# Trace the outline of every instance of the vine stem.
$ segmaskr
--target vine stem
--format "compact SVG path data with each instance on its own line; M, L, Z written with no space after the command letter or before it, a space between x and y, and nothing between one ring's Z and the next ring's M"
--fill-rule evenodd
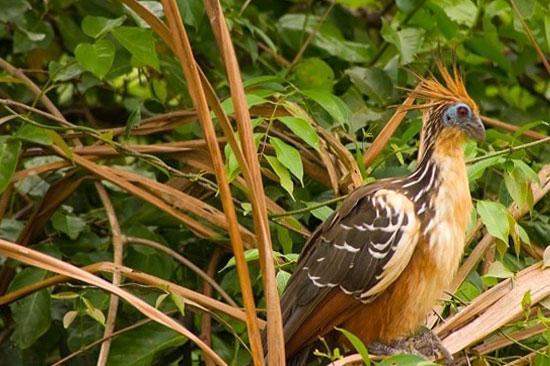
M550 137L546 137L543 139L531 142L516 146L510 146L509 148L498 151L475 158L471 159L465 163L470 164L476 163L483 160L502 155L509 154L513 153L513 152L529 148L536 145L542 144L546 142L550 141Z

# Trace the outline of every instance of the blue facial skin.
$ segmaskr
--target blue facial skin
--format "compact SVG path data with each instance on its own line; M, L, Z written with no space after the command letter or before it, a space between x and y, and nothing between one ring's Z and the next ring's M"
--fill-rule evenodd
M479 117L475 115L467 104L463 103L457 103L448 107L443 116L443 124L447 127L457 127L463 130L469 136L477 140L483 140L485 137L485 129Z

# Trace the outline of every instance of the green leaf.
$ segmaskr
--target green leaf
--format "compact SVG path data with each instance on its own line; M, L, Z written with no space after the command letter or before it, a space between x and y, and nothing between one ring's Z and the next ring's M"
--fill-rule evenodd
M313 89L311 90L303 90L302 93L317 103L331 115L334 120L338 123L342 125L348 124L351 116L351 112L348 106L338 97L324 90Z
M173 303L175 304L182 316L185 316L185 304L183 298L179 295L174 293L170 293L170 297Z
M254 94L247 94L246 97L247 106L250 108L250 107L268 102L265 98L259 96ZM231 98L228 98L221 103L222 108L227 115L231 115L234 113L234 109L233 104Z
M201 20L204 15L204 4L202 0L177 0L177 4L181 14L183 18L184 23L198 29L201 23Z
M364 94L376 99L378 102L383 103L391 96L393 91L391 79L389 77L384 71L374 67L368 68L354 67L345 71L354 85Z
M72 239L75 240L80 234L86 226L86 222L80 218L76 216L69 214L64 213L60 210L57 210L52 217L52 224L55 229L64 233Z
M316 132L313 126L309 122L304 119L296 117L286 116L288 117L279 117L279 121L280 121L287 127L297 136L299 137L315 150L319 150L319 137Z
M504 206L498 202L486 201L479 201L476 206L479 215L483 223L491 235L505 243L508 243L508 238L510 230L509 219L510 215Z
M302 89L319 89L331 91L334 83L334 73L331 67L325 62L319 58L313 57L315 58L306 58L296 65L294 69L294 76L296 85Z
M11 339L22 349L26 349L33 345L50 327L52 319L50 310L51 304L50 295L47 288L33 293L10 305L13 319L15 323L15 329ZM35 268L25 268L16 275L9 287L10 292L45 279L47 275L47 271Z
M56 82L59 81L67 81L75 78L81 75L83 71L82 66L74 59L70 57L68 62L62 63L55 61L50 62L48 66L48 71L52 80Z
M28 10L32 8L27 1L23 0L0 0L0 9L3 9L0 13L0 22L5 22L12 21L22 15Z
M277 272L276 279L278 291L281 296L284 291L291 276L292 275L288 272L283 270L280 270Z
M270 143L273 147L275 151L278 161L284 166L303 184L303 167L301 158L300 154L297 149L290 145L275 137L270 137Z
M416 28L404 28L398 31L390 27L387 23L383 24L382 34L383 38L388 42L394 45L398 50L400 54L400 59L402 66L410 63L414 60L414 56L419 52L424 41L425 30Z
M504 158L500 156L494 157L482 160L467 167L468 176L469 182L474 182L482 177L486 169L490 167L495 166L504 162Z
M114 339L111 348L107 364L110 366L148 366L152 365L154 361L158 359L158 355L165 350L181 346L186 342L186 338L174 331L162 325L155 323L149 323L119 336Z
M271 166L274 171L279 178L280 185L290 194L290 196L294 199L293 195L293 191L294 185L291 178L289 171L274 157L270 156L265 156L266 159Z
M246 262L255 261L259 259L259 253L258 249L249 249L244 252ZM228 268L232 267L236 265L236 262L235 257L231 257L226 264L219 272L221 272Z
M490 266L487 272L484 276L487 277L498 278L503 279L510 278L514 276L514 273L507 269L503 263L499 261L494 261Z
M113 63L115 55L115 47L111 41L105 39L101 39L92 44L84 43L77 46L75 50L75 57L80 64L85 70L89 71L97 77L101 79L109 72Z
M475 4L470 0L439 0L438 5L443 9L450 19L459 24L464 25L468 27L472 27L475 23L477 16L478 10Z
M366 366L370 366L371 362L369 354L367 348L363 342L354 334L351 332L341 328L335 328L339 331L345 336L354 347L359 354L360 354L363 361Z
M505 185L510 195L520 208L531 207L533 201L532 192L530 188L529 183L525 177L522 173L518 168L514 168L511 172L507 172L504 176Z
M82 29L85 34L89 36L94 38L98 38L107 33L113 29L123 24L126 18L124 15L118 18L112 19L99 16L88 16L83 19L82 24Z
M313 216L322 221L323 221L327 220L334 210L328 206L322 206L310 211ZM305 203L308 207L319 204L315 202L305 202Z
M420 356L409 354L399 354L386 358L377 364L377 366L397 366L395 365L402 366L436 366L437 364L431 361L429 361Z
M148 65L158 70L159 70L159 61L155 46L155 41L151 30L136 27L122 26L112 30L112 34L120 43L124 47L132 54L132 64L138 67Z
M50 146L53 142L51 136L46 130L40 127L33 125L29 123L25 123L15 132L14 137L23 140L38 144Z
M15 171L19 158L21 147L21 142L17 140L10 139L10 136L0 136L0 193L2 193L8 186Z
M94 306L91 301L86 298L82 298L85 306L85 310L86 314L99 323L104 326L106 320L105 316L102 311Z
M230 145L231 144L226 144L224 148L224 153L226 160L226 169L229 182L231 182L239 175L240 171L240 167L237 159Z

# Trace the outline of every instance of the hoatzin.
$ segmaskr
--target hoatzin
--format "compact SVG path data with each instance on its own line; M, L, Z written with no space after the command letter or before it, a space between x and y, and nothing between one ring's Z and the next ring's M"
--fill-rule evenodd
M425 339L430 347L422 349L426 343L416 342L416 351L429 356L441 355L450 357L441 346L436 336L430 331L415 335L434 305L451 282L461 259L472 206L463 152L463 144L468 137L483 140L485 133L476 105L467 93L462 79L456 68L451 72L440 65L441 82L435 77L424 79L412 93L426 102L412 107L423 109L423 125L421 136L422 153L415 171L407 177L386 179L358 188L345 199L342 204L312 235L306 244L281 300L288 364L303 365L312 346L321 336L338 344L346 342L334 327L340 327L352 332L375 352L394 353L406 351L404 339Z

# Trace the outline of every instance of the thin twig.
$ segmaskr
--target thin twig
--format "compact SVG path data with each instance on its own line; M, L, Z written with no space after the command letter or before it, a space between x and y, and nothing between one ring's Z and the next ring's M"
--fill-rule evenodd
M520 21L521 22L527 36L533 47L534 47L539 58L543 64L548 74L550 75L550 64L547 59L543 52L537 43L528 25L516 4L514 0L509 0L514 10L517 14Z
M517 126L501 121L497 119L485 116L481 116L481 118L485 124L512 132L521 131L520 134L537 140L544 139L546 136L540 133L530 130L522 131L521 126Z
M113 261L116 266L121 266L123 263L123 243L121 229L113 206L106 189L101 182L96 181L95 186L104 207L111 230L113 249ZM116 324L117 313L119 302L119 298L115 295L111 295L108 310L103 336L108 339L102 343L97 362L97 366L106 366L109 354L111 342L111 338ZM115 270L112 277L112 284L119 287L121 283L121 275L119 271Z
M301 59L305 51L309 45L315 38L320 30L323 24L326 20L328 16L336 4L336 2L331 2L329 6L320 19L315 28L311 31L299 50L290 64L287 68L285 72L286 76L290 72ZM307 27L307 24L303 26ZM306 19L304 22L308 21Z
M200 337L206 344L211 345L212 318L210 314L204 313L201 320L201 333ZM221 252L219 248L216 248L211 256L207 271L207 276L214 277L219 261L221 257ZM212 287L209 282L205 281L203 287L203 294L210 297L212 294ZM204 361L206 366L213 366L214 362L204 353L203 355Z
M514 152L532 147L550 141L550 137L546 137L543 139L524 144L516 146L510 146L509 148L501 150L488 154L468 160L466 163L469 164L477 163L477 162L498 156L509 154Z
M318 203L308 206L304 208L283 212L285 213L276 214L272 214L271 213L270 218L276 218L283 217L300 214L312 211L325 206L335 203L339 202L347 198L347 195L343 195L335 198Z
M150 247L163 252L174 258L179 262L193 271L202 279L216 290L224 299L227 303L233 306L238 307L238 306L235 302L211 276L206 273L188 259L166 246L154 241L142 238L127 236L123 236L123 242L126 244L136 244Z

